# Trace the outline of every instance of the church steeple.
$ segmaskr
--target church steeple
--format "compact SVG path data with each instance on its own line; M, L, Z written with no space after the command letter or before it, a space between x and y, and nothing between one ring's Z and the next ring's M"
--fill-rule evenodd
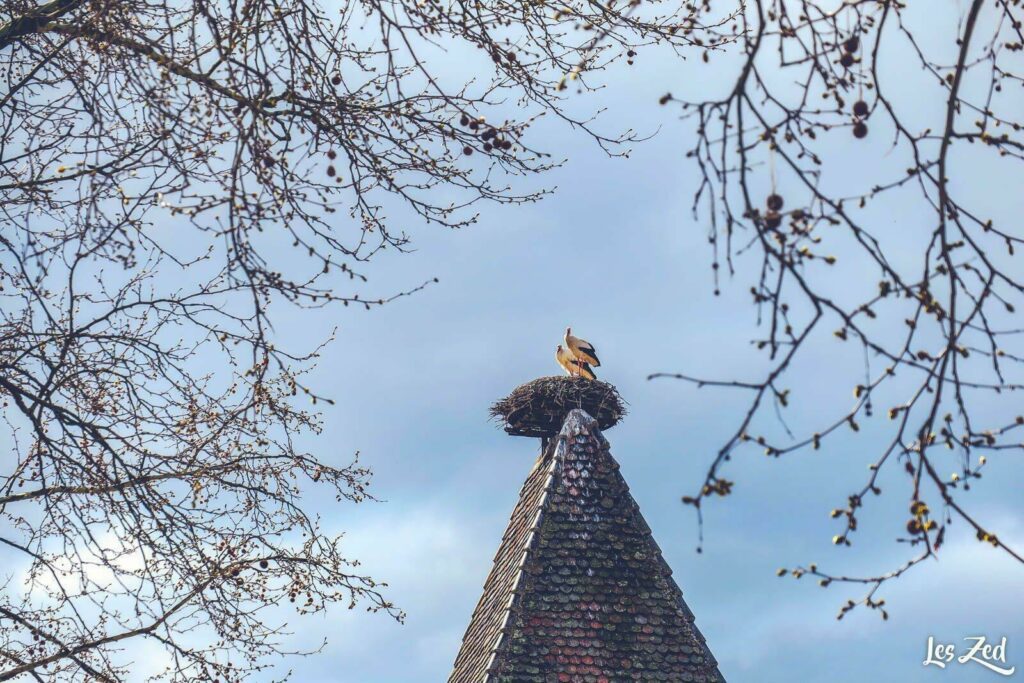
M449 683L621 683L625 681L688 681L706 683L724 681L667 565L622 476L596 420L583 409L570 410L557 434L551 436L526 480L459 651Z

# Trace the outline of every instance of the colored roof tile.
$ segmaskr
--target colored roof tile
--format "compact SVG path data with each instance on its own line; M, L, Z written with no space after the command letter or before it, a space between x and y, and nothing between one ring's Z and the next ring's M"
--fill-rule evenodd
M550 440L524 484L457 657L448 683L620 683L625 681L715 683L724 681L668 567L622 476L596 421L581 409L570 411L557 437Z

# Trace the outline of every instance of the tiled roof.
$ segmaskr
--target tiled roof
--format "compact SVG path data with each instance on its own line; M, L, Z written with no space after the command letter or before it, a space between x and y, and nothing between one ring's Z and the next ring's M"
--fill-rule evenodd
M707 683L724 681L647 526L594 419L578 408L569 414L557 438L552 438L524 485L460 649L448 683L620 683L628 681L680 681Z

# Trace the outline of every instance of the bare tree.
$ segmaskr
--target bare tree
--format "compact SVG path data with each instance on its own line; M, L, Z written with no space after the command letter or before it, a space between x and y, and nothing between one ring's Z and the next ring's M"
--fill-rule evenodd
M777 459L802 449L826 449L858 431L867 420L891 420L885 447L871 457L866 478L830 513L838 525L833 543L851 546L862 509L882 494L880 475L893 467L906 471L906 532L898 540L913 548L905 564L865 577L830 572L812 563L778 571L781 576L815 576L821 584L863 584L867 592L843 604L839 618L860 604L886 613L878 588L938 553L957 521L971 535L1024 563L1024 557L970 511L968 494L987 468L986 458L1022 449L1016 392L1021 387L1022 331L1015 315L1024 288L1015 254L1023 238L1013 216L993 216L1009 186L999 180L1019 173L1024 141L1020 137L1024 10L1016 0L980 0L922 5L891 0L804 1L756 0L744 4L735 32L740 39L735 80L723 95L688 102L666 94L661 103L679 107L698 132L689 156L699 165L702 181L694 201L694 213L708 219L717 294L719 272L747 280L764 334L753 341L769 363L762 378L739 380L663 374L696 384L746 392L750 399L735 430L715 456L700 488L682 501L700 512L709 500L732 492L731 457L748 444ZM781 418L799 397L786 385L808 351L831 338L839 358L863 364L863 380L841 388L853 403L836 409L830 422L793 432ZM923 218L927 228L918 234L884 216L895 207ZM850 145L863 150L858 160Z
M646 44L709 45L721 39L694 8L676 3L616 4L570 0L555 10L534 2L342 2L323 9L311 0L110 1L106 0L10 0L0 11L0 213L0 393L11 439L0 484L0 536L6 581L0 599L0 679L119 681L128 676L140 640L154 644L169 655L162 679L238 681L266 668L284 651L278 603L306 614L338 602L402 615L321 527L302 495L316 484L343 501L363 501L369 472L357 464L331 464L302 446L321 428L316 403L326 401L309 380L320 349L284 349L275 344L273 312L292 307L377 306L416 289L385 297L363 295L361 265L383 249L403 250L410 237L384 215L386 206L420 221L458 227L472 223L475 202L533 202L541 193L515 194L509 181L550 168L549 156L530 147L528 129L535 116L550 114L591 136L613 154L629 136L607 138L564 109L564 90L587 90L594 74Z

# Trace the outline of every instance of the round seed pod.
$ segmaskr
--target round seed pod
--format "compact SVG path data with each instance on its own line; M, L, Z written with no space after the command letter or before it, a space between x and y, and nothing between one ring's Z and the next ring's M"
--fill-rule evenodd
M783 208L784 202L783 198L780 194L773 193L767 197L766 204L768 209L774 212L778 212Z
M866 137L868 130L867 126L863 122L859 121L854 124L853 129L853 133L856 138L860 139Z
M862 118L867 116L869 112L869 105L864 100L860 100L855 102L853 106L853 113L857 116Z
M852 36L843 42L843 48L846 52L851 53L856 52L859 48L859 37L856 36Z
M473 148L467 145L463 149L463 154L467 156L472 155L473 151Z
M844 67L848 68L854 65L855 60L854 55L848 52L844 52L840 58L839 63Z
M781 214L775 211L769 211L765 216L765 225L770 229L774 229L778 228L781 224L782 219Z

